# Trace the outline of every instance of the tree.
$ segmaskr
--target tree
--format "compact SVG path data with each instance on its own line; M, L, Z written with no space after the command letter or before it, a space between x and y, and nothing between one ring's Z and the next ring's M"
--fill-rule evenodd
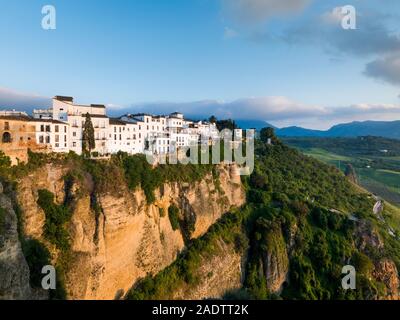
M0 151L0 168L7 168L11 166L11 161L9 157L5 155L6 154L2 151Z
M271 142L276 142L277 139L275 135L274 129L269 127L268 127L261 129L260 133L260 137L261 141L265 142L265 143L271 140Z
M215 124L217 122L217 118L213 115L209 118L209 122Z
M216 122L217 128L220 131L227 129L231 130L238 129L238 127L235 122L235 121L231 119L226 119L228 120L219 120Z
M358 181L357 174L354 168L351 164L347 164L345 172L346 177L352 182L356 184L358 184Z
M89 155L91 154L91 150L95 149L94 126L93 128L93 126L90 115L91 114L87 113L86 118L83 129L82 146L82 150L84 154Z

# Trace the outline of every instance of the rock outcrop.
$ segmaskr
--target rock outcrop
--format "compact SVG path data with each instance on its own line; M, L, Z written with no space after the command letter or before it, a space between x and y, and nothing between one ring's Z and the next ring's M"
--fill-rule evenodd
M263 259L263 267L266 279L268 291L273 294L280 294L283 288L283 285L287 279L288 274L289 270L289 259L286 245L281 229L280 225L274 225L271 229L266 235L265 245L265 249L262 255Z
M19 240L17 225L17 217L12 205L11 201L3 192L3 187L0 182L0 300L4 299L13 300L32 299L32 292L29 283L29 269L21 248L21 244Z
M400 280L398 271L396 265L391 259L383 258L376 262L372 274L374 279L384 284L386 288L386 294L376 298L380 299L387 299L400 300ZM368 255L372 249L377 252L382 252L384 247L384 243L379 233L370 222L362 220L357 222L356 233L356 247L362 252Z
M219 241L217 245L219 254L214 254L210 257L203 257L200 268L197 271L197 275L201 278L196 285L188 287L183 287L179 289L171 295L171 299L180 300L192 300L215 299L219 299L224 296L227 292L235 291L241 288L243 283L244 269L244 260L245 254L236 252L234 246L231 244L229 245L222 241Z
M154 203L148 205L143 190L130 191L126 185L120 185L118 194L106 192L96 194L97 211L93 207L93 186L88 177L69 186L69 191L74 199L72 217L67 227L71 241L71 251L65 283L68 299L113 299L123 297L136 281L150 273L155 274L173 262L178 254L185 246L185 233L181 230L173 230L168 215L168 208L172 205L179 207L183 220L190 216L195 225L189 236L193 238L203 235L214 222L233 207L241 206L246 200L239 176L234 175L236 168L221 165L218 169L219 173L219 182L214 181L211 174L200 181L192 184L168 183L155 192L156 199ZM64 201L66 189L64 176L68 173L68 168L55 165L49 165L22 179L19 184L17 197L24 216L24 235L45 242L43 238L43 229L45 214L37 204L38 190L46 189L54 193L56 201L60 204ZM55 258L54 250L50 250Z
M373 271L373 275L375 279L385 284L386 288L386 297L380 297L386 299L399 300L400 298L400 281L398 272L397 268L395 264L392 260L387 259L383 259L375 266L375 270Z

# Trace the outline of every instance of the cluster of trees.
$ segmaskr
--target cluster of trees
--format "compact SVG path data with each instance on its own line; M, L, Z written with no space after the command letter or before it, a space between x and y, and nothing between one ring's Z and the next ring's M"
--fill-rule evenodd
M65 225L71 217L71 213L66 206L62 205L55 204L54 199L54 194L47 190L43 189L38 191L38 198L37 203L44 212L45 214L44 236L49 242L53 244L62 251L66 251L70 249L69 236L67 230L65 229Z
M212 116L207 120L211 123L212 123L216 124L218 130L221 131L225 129L233 130L239 128L235 121L231 119L219 120L214 116Z

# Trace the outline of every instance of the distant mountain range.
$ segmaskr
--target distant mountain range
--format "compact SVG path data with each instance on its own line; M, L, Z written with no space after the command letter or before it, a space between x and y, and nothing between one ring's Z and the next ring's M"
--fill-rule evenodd
M390 138L400 139L400 120L396 121L374 121L354 122L336 125L326 131L309 129L294 126L280 129L275 128L277 135L283 137L346 137L369 136L378 136ZM236 121L243 128L255 128L259 130L264 127L275 127L265 122L257 120L253 121Z
M262 128L269 127L276 129L278 129L276 127L270 124L265 121L259 120L235 120L236 123L240 128L245 129L252 129L261 130Z

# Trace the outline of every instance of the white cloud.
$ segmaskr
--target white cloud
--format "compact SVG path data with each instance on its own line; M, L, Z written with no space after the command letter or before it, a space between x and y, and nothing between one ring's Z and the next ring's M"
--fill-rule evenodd
M311 3L311 0L222 0L223 6L226 13L231 17L238 21L245 23L250 23L250 24L262 22L271 17L298 13L302 11L305 7Z
M321 20L322 22L328 24L336 25L339 26L344 16L342 12L342 7L335 7L331 12L327 12L323 14L322 13Z
M230 39L235 38L239 36L239 33L235 30L231 28L227 27L225 27L224 32L224 38L226 39Z

